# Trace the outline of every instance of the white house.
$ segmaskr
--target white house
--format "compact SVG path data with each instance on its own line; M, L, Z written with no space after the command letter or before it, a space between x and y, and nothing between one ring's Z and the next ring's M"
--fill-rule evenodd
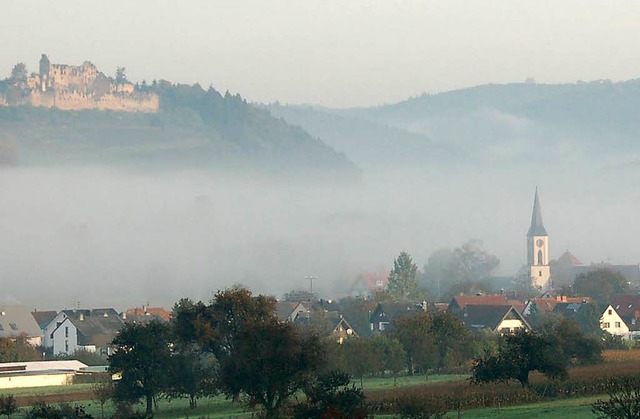
M37 346L42 344L42 332L38 324L30 312L25 306L18 304L0 304L0 337L5 337L14 338L20 336L26 336L27 342L32 345Z
M637 329L635 326L635 319L632 319L634 325L627 325L616 309L610 304L604 311L600 319L600 326L602 330L614 335L621 336L625 339L632 339L633 335L637 334L637 330L635 333L632 329Z
M54 355L75 353L78 349L93 352L97 352L103 355L111 355L111 342L124 323L122 319L114 309L76 310L67 310L60 312L57 317L46 326L45 333L45 346L52 349Z

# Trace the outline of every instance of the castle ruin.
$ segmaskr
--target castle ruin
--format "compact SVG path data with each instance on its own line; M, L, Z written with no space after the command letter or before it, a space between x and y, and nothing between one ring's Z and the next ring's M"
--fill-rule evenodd
M47 56L43 54L40 60L38 73L31 74L25 82L13 81L12 87L20 91L19 95L4 95L0 92L0 106L9 106L30 105L36 107L56 108L63 110L81 110L92 109L117 111L155 113L159 108L159 96L155 93L139 91L128 81L111 79L97 69L95 65L88 61L79 66L60 64L52 64Z

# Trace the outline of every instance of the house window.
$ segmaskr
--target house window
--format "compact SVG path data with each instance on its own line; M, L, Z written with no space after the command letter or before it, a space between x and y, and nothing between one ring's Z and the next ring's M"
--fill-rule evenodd
M383 286L383 281L381 280L377 280L376 282L376 286L380 287Z
M2 324L0 324L0 331L4 331L4 326L3 328Z
M65 340L65 352L68 353L69 351L69 344L67 340Z
M610 308L608 311L608 315L612 315L612 311Z
M617 328L621 327L621 323L619 322L615 322L615 327Z
M635 325L636 324L636 320L637 319L633 318L631 320L632 325Z
M539 276L542 277L542 271L539 271Z
M69 328L67 327L65 327L65 337L68 338L69 336Z
M17 323L9 323L10 328L15 331L19 329L18 328L16 324Z
M604 322L603 324L603 328L610 328L610 323L608 322Z

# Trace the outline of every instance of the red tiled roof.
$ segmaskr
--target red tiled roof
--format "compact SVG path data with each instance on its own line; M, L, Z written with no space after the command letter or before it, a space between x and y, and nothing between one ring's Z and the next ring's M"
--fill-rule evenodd
M452 304L454 300L459 309L463 309L468 305L513 305L512 301L507 300L506 296L502 295L490 295L468 296L460 295L453 297ZM522 304L521 301L517 303Z
M640 318L640 295L623 295L614 297L611 303L612 306L621 317L636 318Z
M161 307L144 307L140 308L136 306L135 308L131 308L126 311L127 316L139 316L146 315L159 317L168 322L171 318L171 312L168 311Z

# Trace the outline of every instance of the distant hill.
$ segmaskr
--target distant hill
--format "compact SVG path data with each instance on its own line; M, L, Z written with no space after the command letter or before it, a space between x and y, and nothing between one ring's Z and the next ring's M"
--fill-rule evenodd
M568 167L588 167L598 169L631 165L636 166L640 163L637 143L640 135L640 79L614 83L604 80L594 82L552 85L525 83L480 86L413 98L396 104L369 108L343 109L317 109L306 106L296 107L270 106L272 113L321 137L338 150L345 151L354 162L367 165L412 164L420 163L438 166L460 164L478 167L495 166L508 167L513 166L533 168L532 157L544 156L545 167L561 170ZM397 149L405 150L411 157L406 159ZM358 147L353 144L356 138L360 138Z
M326 176L357 177L358 168L344 156L310 135L301 128L292 126L283 120L272 117L268 111L250 105L238 95L222 94L213 89L204 90L200 86L172 85L166 81L142 88L160 96L160 110L156 113L140 113L91 110L71 111L24 106L10 107L0 105L0 164L23 166L100 165L158 169L175 168L192 168L214 170L231 170L289 175L301 171Z

